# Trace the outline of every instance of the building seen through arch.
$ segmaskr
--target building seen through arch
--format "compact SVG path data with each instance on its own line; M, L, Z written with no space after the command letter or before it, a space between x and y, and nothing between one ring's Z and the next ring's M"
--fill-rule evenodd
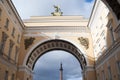
M29 18L31 19L22 20L17 11L11 0L0 0L0 80L33 80L33 69L36 62L40 56L41 56L45 53L52 50L63 50L68 52L72 54L79 61L82 71L82 76L83 80L120 80L120 9L120 1L118 0L96 0L90 17L91 18L87 19L82 16L62 16L63 12L60 10L58 6L55 6L56 10L53 14L52 12L53 16L43 16L45 17L35 16Z

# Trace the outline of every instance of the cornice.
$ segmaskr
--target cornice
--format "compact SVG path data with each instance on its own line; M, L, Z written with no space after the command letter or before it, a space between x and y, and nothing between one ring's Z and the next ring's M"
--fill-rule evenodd
M91 27L91 23L93 23L93 21L95 18L98 11L101 11L98 9L100 5L100 0L95 0L95 3L94 3L92 11L88 22L88 27Z
M66 16L68 17L64 16L60 16L56 17L52 16L47 16L49 17L32 17L29 19L22 20L25 22L23 23L41 23L45 22L43 23L52 22L88 22L88 19L86 19L80 16Z
M42 23L55 22L88 22L88 20L24 20L24 23Z
M83 32L90 33L90 31L87 27L83 26L33 26L29 27L26 27L25 32L75 32L82 33Z
M30 75L33 74L32 70L31 70L26 66L21 65L19 66L18 67L19 72L20 71L24 71Z
M42 20L46 19L44 20L49 19L55 19L53 20L57 19L55 20L60 19L58 20L63 19L67 20L71 19L73 20L74 19L76 20L79 19L77 20L82 19L88 19L83 17L84 16L31 16L30 19L44 19Z
M88 33L63 33L65 34L58 33L60 34L54 33L49 34L45 33L40 33L36 34L30 33L26 33L28 34L24 34L24 36L34 37L38 37L42 36L43 37L47 37L47 36L55 38L56 36L60 39L64 37L75 37L86 36L84 37L91 35Z
M21 27L23 31L25 27L23 22L16 9L12 1L13 0L6 0L10 8L14 14L18 21L21 26Z

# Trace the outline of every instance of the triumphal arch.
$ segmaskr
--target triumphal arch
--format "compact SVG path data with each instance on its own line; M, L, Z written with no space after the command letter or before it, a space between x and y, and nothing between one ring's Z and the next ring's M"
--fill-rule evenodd
M23 21L26 27L26 29L24 33L24 39L22 40L24 45L23 46L22 53L20 54L21 58L19 58L20 63L18 64L22 64L19 66L21 67L20 70L22 70L26 67L30 75L34 67L35 63L39 57L43 55L45 52L53 50L63 50L69 52L77 58L80 63L80 67L82 68L83 72L83 76L87 76L86 74L96 75L95 74L94 69L93 64L94 66L94 56L92 50L93 50L92 45L92 41L89 28L87 27L88 19L86 19L82 16L54 16L44 17L34 16L29 19ZM94 78L95 77L91 78L94 79Z
M33 80L32 75L33 77L33 69L36 62L42 55L49 51L56 50L61 50L66 51L75 56L78 61L79 61L82 72L83 80L120 80L120 9L120 0L95 0L95 3L91 14L90 19L87 19L82 16L63 16L64 12L61 11L60 7L56 5L54 6L55 10L55 12L51 12L51 16L33 16L28 19L22 20L17 11L14 5L11 0L0 0L0 80Z

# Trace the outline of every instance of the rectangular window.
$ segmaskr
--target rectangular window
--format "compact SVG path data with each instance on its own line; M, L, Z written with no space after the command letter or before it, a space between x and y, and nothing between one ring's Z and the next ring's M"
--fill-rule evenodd
M107 25L110 35L112 42L113 43L114 43L115 37L114 38L114 33L112 24L113 20L112 19L110 20L109 21Z
M112 80L112 78L111 67L109 65L108 69L108 73L109 79L107 80Z
M0 1L3 3L4 3L3 0Z
M97 37L99 33L97 33L96 36Z
M105 74L103 70L102 73L102 80L105 80Z
M2 13L2 9L0 9L0 21L1 19Z
M117 65L119 73L120 73L120 61L117 61Z
M18 35L18 37L17 42L20 43L20 35Z
M9 22L9 19L7 18L6 20L5 27L8 31Z
M16 47L15 58L15 63L17 63L17 56L19 49L16 45Z
M100 39L97 39L96 43L99 43Z
M5 71L5 73L4 80L8 80L8 71Z
M118 30L118 35L120 38L120 30ZM119 27L120 27L120 26L119 25Z
M105 32L105 30L103 30L101 34L100 35L100 36L104 36Z
M100 77L98 73L97 76L97 80L100 80Z
M120 80L120 61L117 61L117 65L118 73L118 79Z
M112 29L112 23L111 26L110 24L111 28L109 29L112 42L114 42L115 41L114 36L113 27Z
M8 37L8 35L6 33L2 32L2 38L0 46L0 54L3 55L5 46L6 41Z
M2 15L2 9L0 7L0 22L2 18L1 19ZM0 28L1 30L1 26L0 24Z
M8 58L9 60L11 58L11 54L14 44L15 43L11 40L10 39L9 47Z
M13 73L11 79L12 80L14 80L15 75Z
M103 27L103 23L100 28L101 30Z
M13 28L11 36L12 35L14 38L15 28Z

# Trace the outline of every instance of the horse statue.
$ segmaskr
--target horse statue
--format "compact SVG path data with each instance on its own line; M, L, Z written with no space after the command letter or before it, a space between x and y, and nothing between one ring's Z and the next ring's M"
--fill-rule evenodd
M54 5L55 11L55 12L50 13L54 16L62 16L63 12L61 12L61 9L57 6Z

